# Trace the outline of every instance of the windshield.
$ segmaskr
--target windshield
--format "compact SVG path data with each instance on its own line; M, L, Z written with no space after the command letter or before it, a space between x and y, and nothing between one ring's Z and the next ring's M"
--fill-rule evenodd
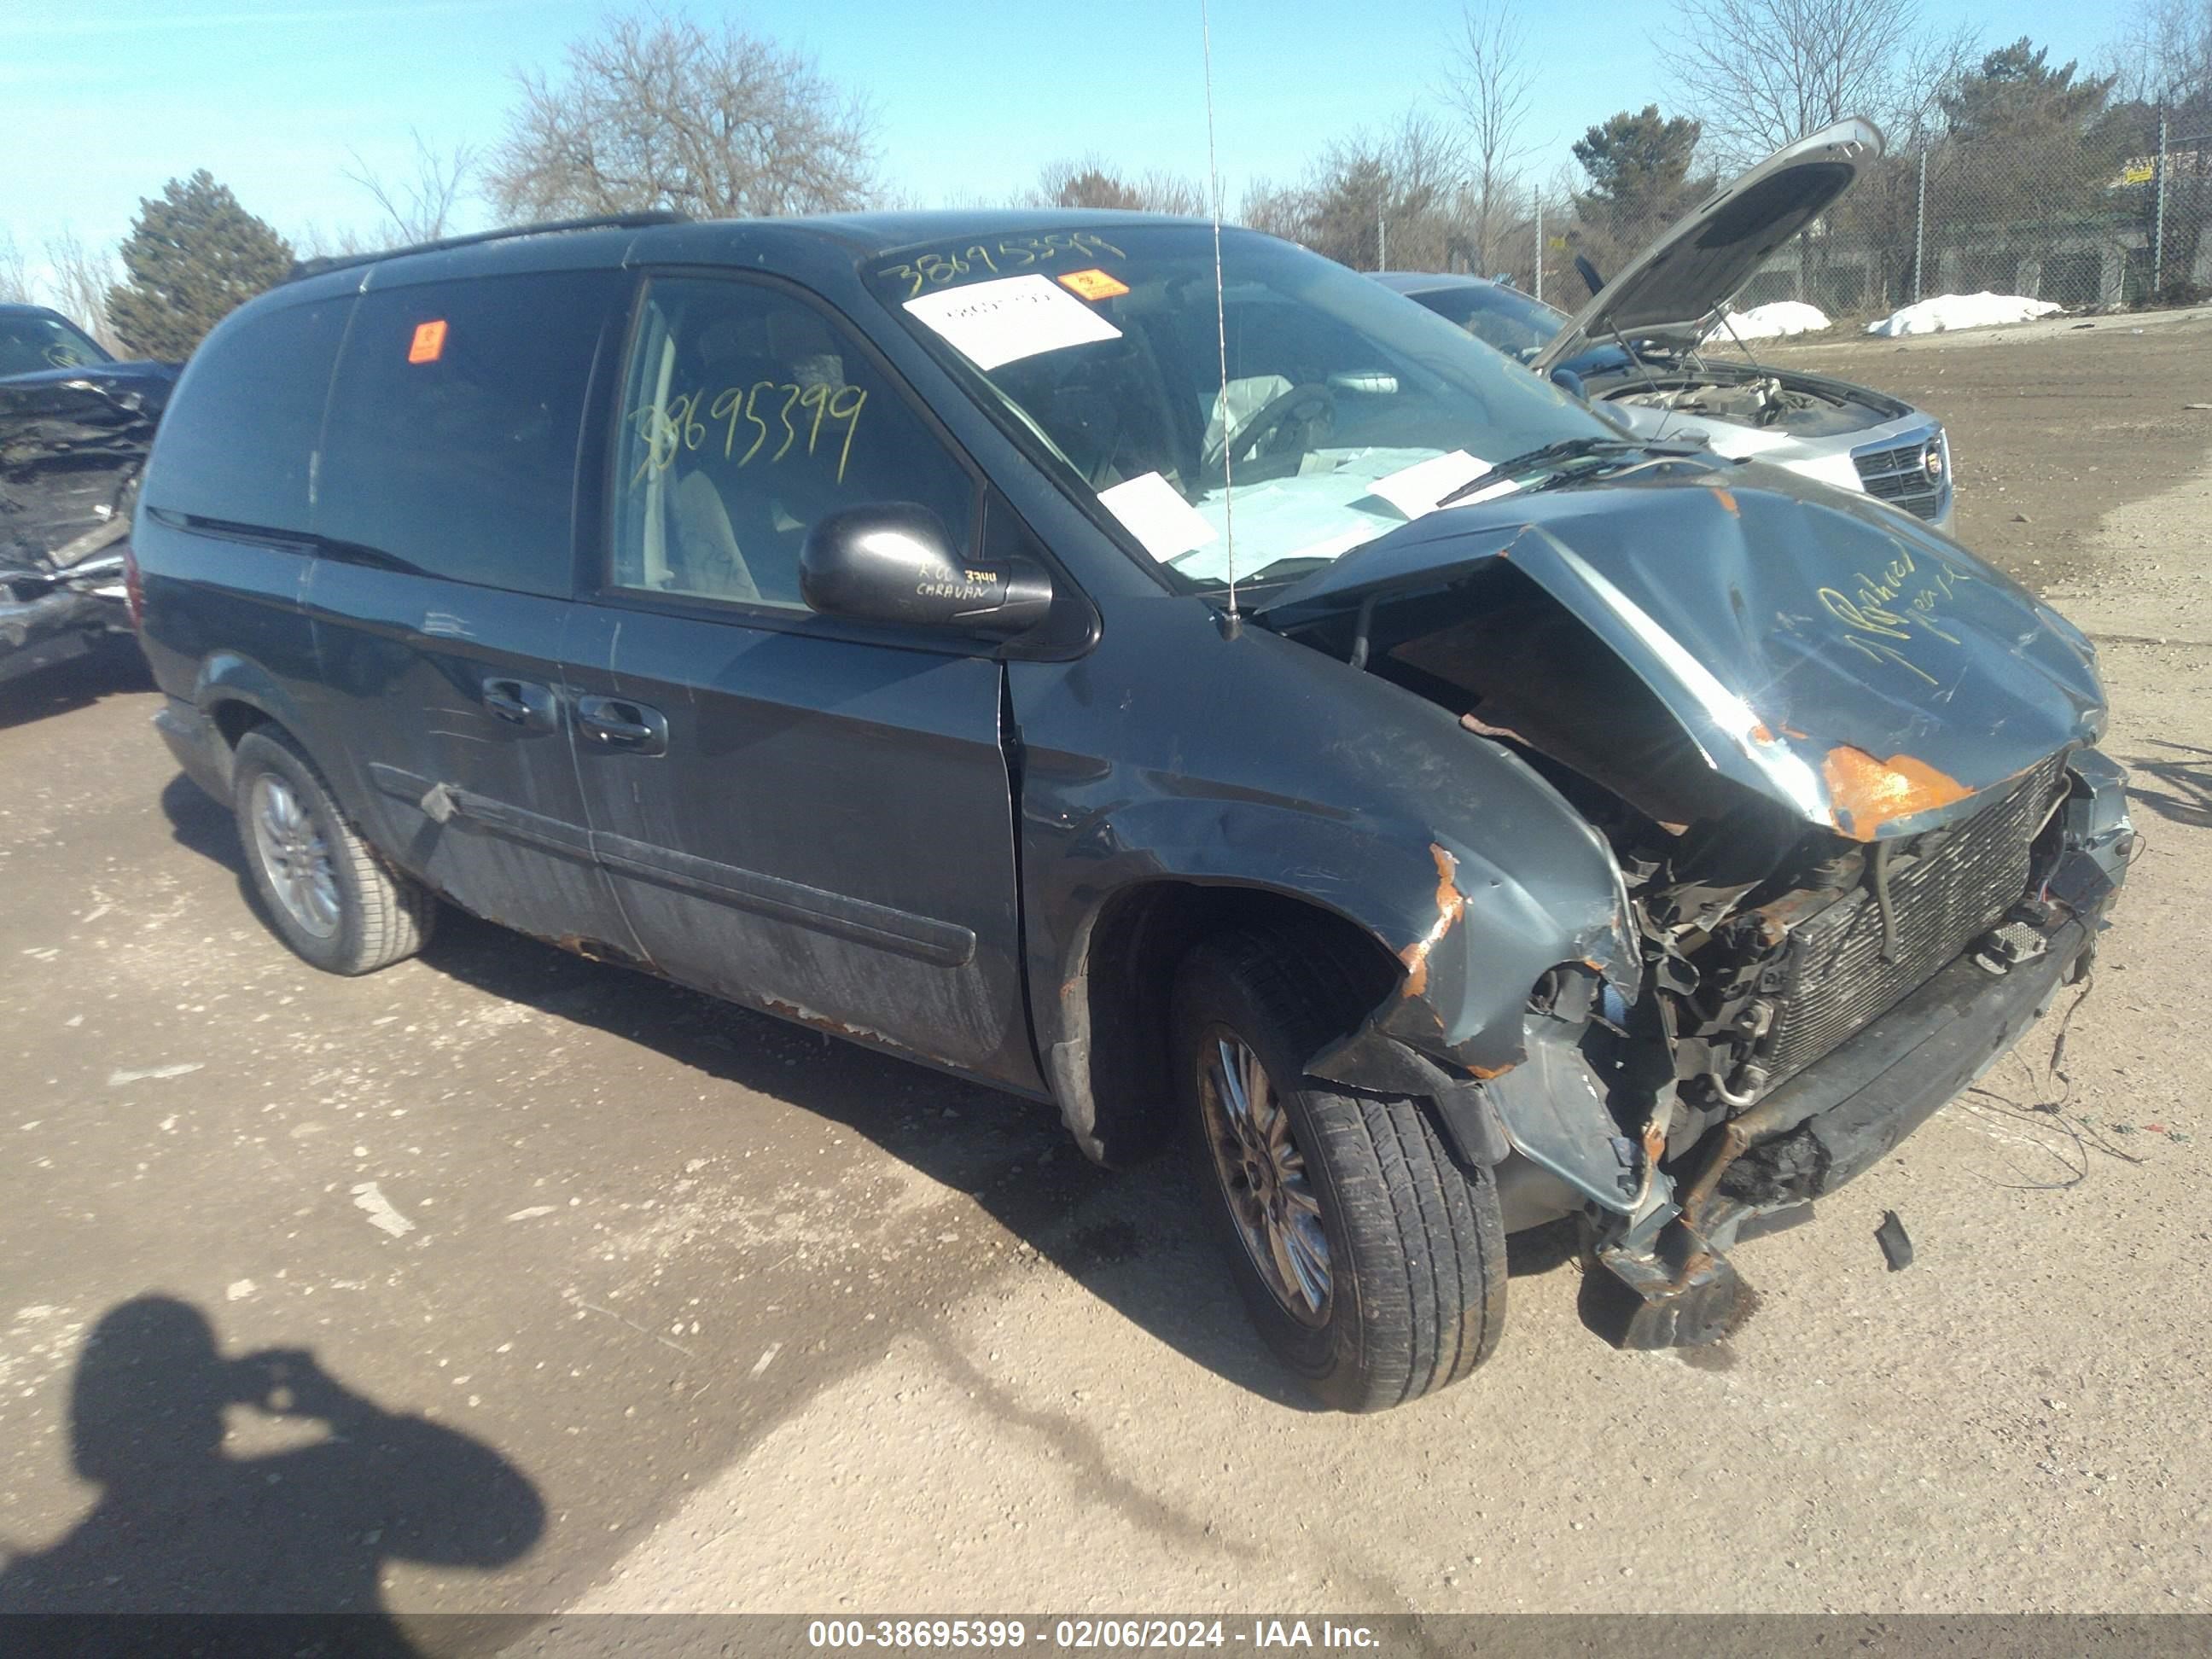
M1065 488L1096 501L1144 552L1190 588L1217 586L1234 570L1239 581L1295 578L1425 513L1499 460L1568 439L1617 436L1578 403L1401 296L1310 252L1245 231L1222 234L1222 313L1217 320L1213 234L1206 226L1117 225L936 244L872 258L864 271L873 291Z
M108 355L87 337L58 316L34 314L0 315L0 376L103 363L112 361Z
M1492 347L1525 363L1569 322L1566 315L1529 296L1501 285L1468 285L1423 291L1413 296L1417 302Z

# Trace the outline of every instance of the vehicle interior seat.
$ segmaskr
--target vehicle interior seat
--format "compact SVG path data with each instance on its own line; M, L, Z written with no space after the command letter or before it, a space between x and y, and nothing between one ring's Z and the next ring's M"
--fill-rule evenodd
M744 602L775 597L765 592L745 550L766 550L770 530L759 491L735 487L737 472L720 445L708 441L696 452L681 452L668 507L673 531L670 551L672 585L681 591ZM746 399L757 382L778 379L778 366L753 349L740 322L721 319L699 331L681 352L676 385L696 391L697 402L691 416L707 427L710 440L724 423L710 411L725 392Z

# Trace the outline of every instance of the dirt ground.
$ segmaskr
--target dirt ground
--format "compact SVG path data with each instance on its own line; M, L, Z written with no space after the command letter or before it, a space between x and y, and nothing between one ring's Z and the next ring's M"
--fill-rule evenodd
M86 668L0 690L0 1608L71 1596L97 1605L488 1610L1511 1610L2208 1611L2212 1602L2212 1432L2197 1402L2212 1357L2212 1191L2201 928L2212 907L2212 325L2168 322L1994 346L1960 339L1794 351L1927 403L1957 434L1964 538L1995 550L2099 637L2145 850L2056 1066L2057 1012L1998 1070L1804 1225L1737 1253L1762 1305L1723 1347L1692 1356L1613 1352L1578 1321L1579 1267L1549 1239L1517 1240L1504 1346L1475 1379L1417 1407L1358 1420L1313 1412L1255 1348L1173 1164L1112 1177L1084 1166L1043 1111L453 917L423 958L356 981L307 970L253 916L228 816L179 777L149 728L144 684ZM1872 1232L1895 1209L1917 1260L1887 1273Z
M1778 365L1808 368L1888 392L1942 418L1950 436L1957 489L1954 533L1967 545L2023 581L2039 587L2068 576L2111 507L2139 495L2146 484L2184 477L2212 445L2212 307L2047 320L2014 326L1893 339L1792 340L1753 348Z

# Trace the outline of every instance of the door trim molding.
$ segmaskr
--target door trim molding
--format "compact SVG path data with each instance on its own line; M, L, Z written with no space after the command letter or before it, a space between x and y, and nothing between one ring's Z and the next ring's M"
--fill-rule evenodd
M586 860L593 857L589 834L583 827L469 791L443 785L383 763L371 762L366 767L371 781L380 793L404 803L428 817L432 813L427 797L440 790L447 816L525 843Z
M964 927L617 836L593 833L591 843L599 860L611 872L706 896L730 906L941 966L961 967L974 960L977 936Z

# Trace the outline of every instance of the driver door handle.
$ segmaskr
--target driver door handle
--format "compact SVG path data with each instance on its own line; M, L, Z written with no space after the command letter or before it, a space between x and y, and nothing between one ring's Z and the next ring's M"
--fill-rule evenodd
M666 717L656 709L629 699L592 695L579 697L576 705L577 728L586 741L599 747L653 757L666 753L668 730Z

